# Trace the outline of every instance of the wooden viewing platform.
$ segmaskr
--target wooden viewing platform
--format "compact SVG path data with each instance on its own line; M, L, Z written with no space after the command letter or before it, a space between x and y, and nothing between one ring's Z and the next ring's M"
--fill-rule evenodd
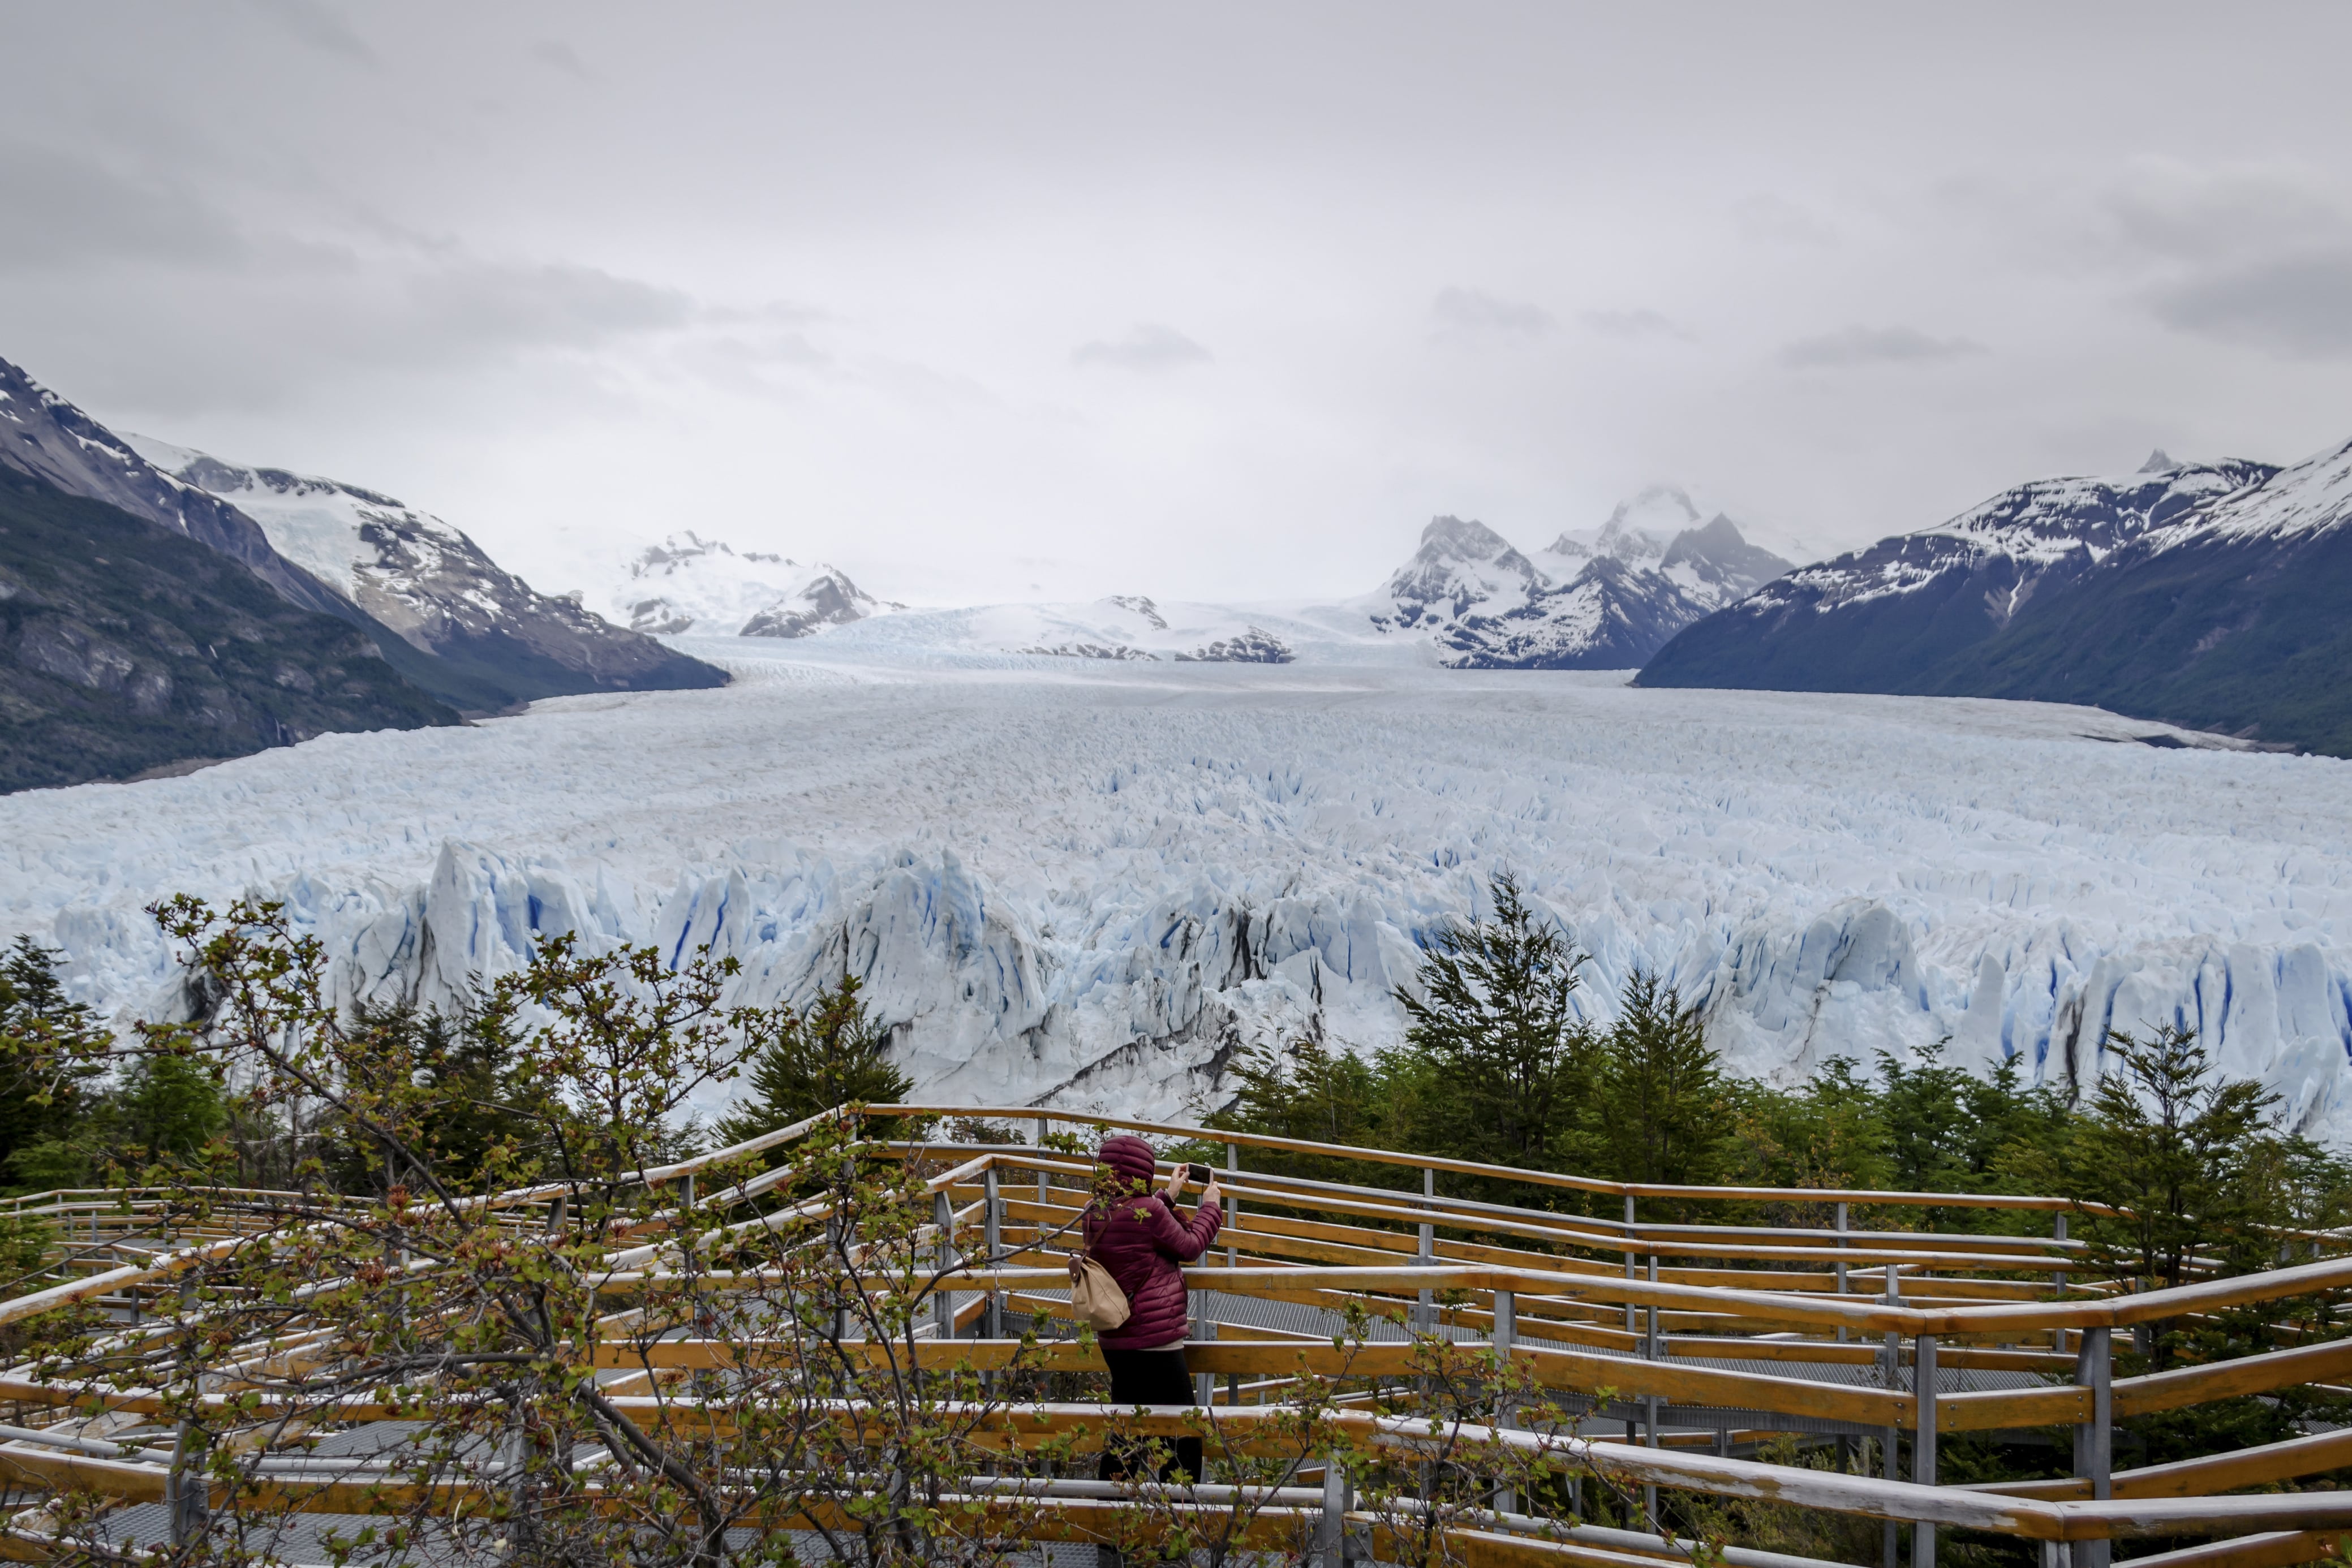
M1427 1505L1434 1537L1407 1539L1411 1499L1361 1508L1339 1464L1299 1469L1307 1484L1262 1488L1233 1546L1339 1565L1350 1560L1645 1568L1693 1555L1671 1535L1581 1523L1571 1502L1592 1477L1654 1501L1659 1492L1776 1501L1883 1525L1885 1562L1932 1568L1939 1531L1970 1531L2023 1544L2044 1563L2105 1568L2116 1544L2160 1537L2150 1568L2270 1568L2330 1557L2352 1532L2352 1490L2276 1490L2352 1467L2352 1428L2146 1467L2115 1469L2113 1434L2119 1420L2352 1379L2352 1339L2307 1334L2288 1348L2135 1376L2112 1375L2116 1331L2352 1289L2352 1249L2327 1232L2283 1236L2281 1267L2137 1293L2096 1274L2063 1198L2013 1196L1635 1186L1419 1155L1031 1108L901 1105L861 1110L859 1156L903 1163L932 1197L923 1318L899 1341L861 1341L846 1354L969 1374L1099 1372L1102 1359L1068 1320L1066 1257L1095 1171L1043 1137L1128 1130L1222 1154L1229 1217L1212 1250L1190 1270L1197 1411L1166 1406L1120 1416L1122 1434L1207 1433L1209 1484L1155 1491L1153 1508L1239 1519L1219 1460L1297 1439L1294 1403L1311 1384L1329 1398L1315 1431L1404 1457L1446 1449L1529 1457L1563 1487L1496 1491L1475 1507ZM16 1205L51 1222L61 1249L44 1288L0 1303L0 1326L79 1302L102 1306L121 1343L154 1346L136 1378L100 1378L26 1362L0 1371L0 1469L19 1498L0 1555L39 1561L57 1552L56 1498L79 1492L115 1505L129 1540L155 1542L236 1500L191 1481L165 1416L180 1399L164 1346L183 1280L281 1227L291 1199L331 1226L317 1195L224 1193L191 1225L157 1192L46 1193ZM324 1405L273 1382L332 1356L285 1329L251 1347L252 1375L193 1391L232 1433L258 1487L292 1511L346 1521L418 1501L377 1446L321 1440L404 1419L399 1403L352 1390ZM704 1270L667 1234L688 1211L744 1229L819 1216L790 1195L794 1166L745 1175L842 1116L832 1113L733 1147L634 1175L649 1211L585 1276L619 1323L649 1284L691 1277L699 1291L748 1288L752 1273ZM971 1398L975 1463L959 1485L980 1513L1022 1503L1033 1540L1093 1541L1134 1489L1023 1458L1107 1427L1100 1402L1008 1396ZM764 1342L698 1333L688 1322L582 1345L579 1354L615 1410L724 1443L730 1420L691 1383L752 1364ZM1950 1433L2009 1433L2066 1440L2069 1477L1982 1487L1939 1478L1938 1443ZM1432 1359L1525 1380L1542 1403L1499 1397L1475 1418L1384 1409L1372 1395L1431 1376ZM563 1233L563 1189L553 1184L467 1200L519 1239ZM907 1138L904 1124L948 1118L1034 1128L1030 1142L979 1145ZM1666 1220L1667 1207L1818 1212L1826 1224ZM1983 1218L1980 1234L1855 1223L1924 1208ZM1461 1197L1471 1186L1558 1192L1562 1211ZM1359 1179L1310 1179L1253 1168L1304 1155ZM501 1484L489 1470L441 1482L453 1507ZM1805 1561L1728 1542L1740 1568L1800 1568Z

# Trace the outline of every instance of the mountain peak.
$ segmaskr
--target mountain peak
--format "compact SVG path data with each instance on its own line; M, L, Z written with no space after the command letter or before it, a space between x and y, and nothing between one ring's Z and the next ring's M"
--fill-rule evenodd
M1646 486L1631 498L1620 502L1602 528L1603 535L1637 531L1664 538L1700 524L1702 516L1686 492L1679 486L1661 483Z
M1727 515L1719 512L1703 527L1685 529L1675 536L1660 560L1660 569L1672 574L1678 567L1714 590L1706 607L1711 610L1748 593L1792 569L1792 563L1771 551L1749 542Z
M2152 450L2150 455L2136 472L2142 474L2152 474L2168 472L2180 465L2160 446Z
M704 634L798 637L900 606L876 601L837 570L823 562L801 564L776 552L736 549L726 540L680 528L632 555L624 565L625 578L586 598L614 621L646 634L673 634L693 630Z
M1496 532L1480 521L1443 515L1433 518L1422 533L1418 559L1495 561L1507 555L1517 556L1517 550Z
M1543 551L1548 555L1573 559L1611 557L1632 565L1655 560L1668 547L1669 541L1701 523L1701 514L1683 487L1669 484L1654 484L1618 504L1597 530L1565 530Z

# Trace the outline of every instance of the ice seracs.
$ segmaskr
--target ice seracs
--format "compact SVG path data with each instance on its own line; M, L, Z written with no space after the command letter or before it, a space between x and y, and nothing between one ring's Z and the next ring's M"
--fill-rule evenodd
M804 566L778 553L736 549L727 542L686 529L675 532L629 559L623 578L606 591L603 603L614 619L650 634L701 633L798 638L904 606L882 602L858 588L844 572L822 564Z
M794 641L684 637L682 648L730 661L740 678L724 690L569 698L470 727L321 738L186 778L0 797L0 944L22 930L62 949L76 994L120 1013L181 1005L170 953L142 906L173 892L276 897L332 955L337 998L457 1003L473 974L507 970L552 932L737 958L732 1002L797 1001L848 965L922 1093L1181 1116L1221 1103L1234 1052L1305 1037L1359 1050L1396 1041L1404 1023L1394 998L1439 923L1478 909L1487 878L1506 868L1595 956L1579 999L1603 1014L1637 966L1674 979L1738 1071L1794 1083L1842 1055L1864 1069L1949 1038L1948 1060L1977 1069L2013 1055L2028 1080L2080 1092L2101 1071L2105 1030L2193 1025L2229 1071L2268 1082L2294 1126L2337 1140L2352 1131L2352 764L2228 748L2095 710L2015 703L1632 688L1612 674L1526 677L1367 662L1256 666L1033 658L907 639L924 625L961 639L962 623L910 612ZM1154 600L1171 631L1187 623L1181 604Z

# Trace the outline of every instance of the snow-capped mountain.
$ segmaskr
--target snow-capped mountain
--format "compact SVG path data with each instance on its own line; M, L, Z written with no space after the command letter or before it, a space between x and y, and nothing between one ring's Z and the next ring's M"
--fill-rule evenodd
M749 550L739 552L723 540L703 538L692 530L680 530L630 559L624 579L604 595L607 613L643 633L675 634L693 630L702 633L794 638L904 607L881 601L856 587L842 571L822 563L804 566L779 554Z
M1426 525L1415 554L1395 571L1377 593L1370 618L1382 632L1449 631L1466 622L1484 622L1521 612L1539 601L1555 586L1549 578L1499 534L1478 521L1441 515Z
M2284 469L2129 540L2076 579L2036 597L1996 636L1953 661L1942 674L1943 688L1964 693L2084 702L2277 745L2352 758L2352 626L2344 611L2352 599L2352 442Z
M593 691L698 687L723 684L723 674L635 632L614 627L568 599L544 595L500 567L468 536L444 521L383 494L341 481L236 464L149 437L125 434L121 442L177 483L226 503L258 524L274 549L416 650L436 659L418 678L468 709L493 710L545 696Z
M160 471L122 439L11 362L0 359L0 463L68 495L100 501L236 559L289 602L310 610L346 616L351 607L340 594L284 558L254 520L202 489Z
M1538 556L1556 576L1570 576L1590 559L1605 555L1633 566L1658 562L1674 538L1701 525L1701 515L1686 493L1678 486L1658 484L1619 504L1606 522L1594 530L1565 530Z
M1587 533L1565 532L1532 559L1482 523L1443 516L1428 525L1414 556L1361 606L1377 631L1424 634L1433 639L1441 664L1458 668L1635 668L1677 631L1788 569L1788 562L1747 542L1732 521L1720 515L1704 526L1686 495L1672 486L1654 486L1619 507L1601 528Z
M2352 459L2339 447L2288 469L2243 460L2181 464L2158 452L2135 475L2020 485L1949 522L1795 571L1682 632L1642 672L1641 685L2027 697L2089 703L2279 742L2352 753L2352 645L2342 641L2340 604L2352 587L2352 541L2343 525L2352 500Z
M458 724L459 715L406 681L384 658L369 632L343 620L289 601L242 561L184 533L104 502L69 494L12 465L0 465L0 793L122 779L305 741L331 731L379 730Z

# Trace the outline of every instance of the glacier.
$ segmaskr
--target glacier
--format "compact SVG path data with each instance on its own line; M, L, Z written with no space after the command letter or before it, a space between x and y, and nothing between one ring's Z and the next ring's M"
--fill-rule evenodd
M1983 700L1631 687L1623 672L1452 672L1301 637L1299 662L1276 665L1079 660L974 650L961 634L924 644L921 615L887 615L798 641L683 636L666 641L734 674L727 688L557 697L460 728L330 736L180 777L0 797L0 940L23 932L62 950L73 993L123 1019L184 1005L173 958L142 908L169 893L278 897L332 954L338 996L447 1003L553 932L737 956L736 999L800 1001L844 967L863 977L900 1061L929 1099L1188 1115L1219 1101L1219 1069L1237 1051L1308 1037L1360 1051L1394 1040L1421 945L1507 869L1591 952L1582 1003L1603 1018L1626 976L1646 966L1681 986L1734 1070L1787 1084L1844 1055L1864 1066L1949 1040L1948 1059L1979 1068L2014 1055L2038 1082L2079 1086L2102 1069L2104 1032L2175 1020L2200 1029L2228 1071L2270 1083L2294 1125L2337 1143L2351 1137L2352 763L2261 751L2092 709ZM1281 625L1280 616L1241 608L1219 620Z

